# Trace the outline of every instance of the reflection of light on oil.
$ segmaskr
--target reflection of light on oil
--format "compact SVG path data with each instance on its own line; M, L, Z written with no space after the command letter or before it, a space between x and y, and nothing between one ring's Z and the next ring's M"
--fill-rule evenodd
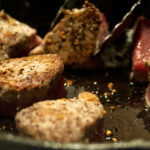
M144 109L147 113L149 110L149 106L145 106L145 109Z
M106 140L110 140L110 137L106 137Z
M131 82L130 81L130 85L133 85L135 83Z
M110 100L108 99L105 101L110 102Z
M95 94L98 94L99 92L100 91L95 91Z
M97 82L95 81L92 83L95 85L97 85Z

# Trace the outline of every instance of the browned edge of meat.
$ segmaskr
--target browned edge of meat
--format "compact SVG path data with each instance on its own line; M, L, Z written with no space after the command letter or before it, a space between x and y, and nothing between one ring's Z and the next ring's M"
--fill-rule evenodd
M73 67L78 68L95 68L103 66L103 63L98 56L97 60L96 60L92 57L94 52L95 52L96 48L100 46L106 36L108 32L108 25L105 17L103 13L102 13L91 3L86 3L88 4L84 4L84 7L80 9L66 10L63 11L65 15L63 19L55 26L53 30L46 34L43 41L41 45L30 52L30 55L49 53L57 53L63 58L65 66L66 65L73 66Z
M104 110L102 105L99 100L99 99L96 95L89 92L83 92L78 95L78 97L70 99L62 99L54 100L48 101L50 100L44 100L46 101L36 103L28 108L24 109L17 113L15 120L18 131L24 135L26 135L32 137L36 139L40 139L45 140L57 142L74 142L79 141L84 138L86 138L86 132L88 129L88 133L92 127L93 130L94 125L98 123L98 120L102 119Z
M41 44L42 40L37 34L37 33L36 29L32 28L26 24L19 21L15 19L6 13L5 13L4 10L0 11L0 60L4 60L5 59L19 57L27 55L30 50Z
M64 81L63 74L63 69L64 69L62 60L58 55L54 54L49 54L45 55L33 56L6 60L0 61L0 114L12 115L16 113L16 111L18 111L23 108L31 105L35 102L47 99L55 99L66 96L65 95Z

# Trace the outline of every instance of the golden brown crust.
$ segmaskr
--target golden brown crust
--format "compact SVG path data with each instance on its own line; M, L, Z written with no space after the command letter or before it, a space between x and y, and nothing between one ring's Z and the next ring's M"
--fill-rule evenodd
M0 113L3 114L12 114L22 108L33 104L33 103L41 100L58 98L62 96L61 94L66 94L62 92L64 92L63 75L63 62L61 58L56 54L49 54L45 55L33 56L6 60L0 61ZM10 109L8 110L5 108L9 107Z
M63 70L63 63L61 58L56 54L50 55L52 54L47 54L49 55L44 55L25 57L0 61L0 86L4 85L8 84L6 85L10 88L13 88L19 91L26 88L28 90L31 88L37 88L41 86L50 80L51 80L56 77L55 76L57 72L62 72Z
M37 139L41 139L46 140L58 142L74 142L80 140L84 137L86 130L93 126L96 122L98 120L102 118L103 116L103 107L99 100L99 99L96 95L89 92L83 92L79 94L78 98L66 99L51 100L51 101L47 100L42 102L37 103L32 106L22 110L18 112L15 118L17 129L23 134L33 137Z
M53 30L46 35L41 46L37 47L37 48L30 52L30 55L40 54L47 53L57 53L63 58L65 66L66 65L71 65L78 68L94 68L94 66L96 66L100 65L100 60L98 63L93 61L92 57L97 47L107 34L107 29L103 29L102 23L103 19L103 17L99 10L93 5L93 4L89 3L86 7L79 9L73 9L72 11L66 10L67 12L62 20L55 26Z

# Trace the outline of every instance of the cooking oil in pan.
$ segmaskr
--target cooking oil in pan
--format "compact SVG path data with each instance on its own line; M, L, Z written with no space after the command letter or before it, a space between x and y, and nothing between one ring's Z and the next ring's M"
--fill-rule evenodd
M93 136L90 136L88 141L92 143L97 142L102 142L106 143L111 142L116 143L120 141L128 141L139 138L142 139L150 140L150 113L149 108L146 108L144 99L145 91L147 84L137 84L129 80L129 76L130 70L105 70L103 71L74 71L70 73L68 71L66 74L66 80L73 80L72 84L66 87L67 93L67 97L70 98L76 96L79 92L84 91L88 91L94 93L98 95L105 109L105 113L104 118L100 123L98 127L93 134Z

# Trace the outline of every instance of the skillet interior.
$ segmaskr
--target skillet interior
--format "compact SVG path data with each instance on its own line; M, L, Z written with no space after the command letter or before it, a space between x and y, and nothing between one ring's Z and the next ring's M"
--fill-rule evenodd
M73 81L73 84L69 86L66 85L67 95L68 98L75 96L81 91L90 91L97 94L100 98L104 106L107 111L107 113L99 126L92 136L89 136L89 143L100 143L99 149L115 149L122 148L127 149L131 147L137 149L139 145L139 147L145 149L150 147L147 141L137 141L129 142L136 139L150 140L150 113L149 109L145 106L144 97L145 92L146 84L136 84L130 81L129 76L131 66L129 61L129 66L124 68L101 70L87 71L89 70L72 70L69 68L65 68L65 78ZM10 1L6 0L0 0L0 8L3 9L14 17L29 24L37 29L39 34L43 37L45 33L49 30L50 24L62 2L61 0L55 0L55 3L45 2L44 3L40 0L33 1L25 0L14 0ZM0 116L0 127L1 131L0 136L0 142L2 146L9 149L11 145L14 145L14 148L26 147L31 148L42 149L46 149L47 147L51 147L51 149L63 148L63 145L55 143L47 143L47 146L43 145L43 141L36 141L32 139L27 139L18 135L17 131L16 131L14 122L12 117ZM109 0L105 1L98 1L94 0L93 2L105 13L109 23L110 23L110 30L118 22L129 9L135 1L114 1ZM105 136L106 129L113 130L113 137L116 137L120 142L120 144L112 144L108 145L105 143L113 143L111 138ZM114 83L114 89L116 89L116 93L105 98L104 93L110 91L106 84L110 83L110 82ZM86 143L78 144L80 143L76 143L71 147L74 149L80 149L84 147L84 145L86 149L91 147ZM79 2L74 0L65 7L70 8L80 5ZM110 105L115 107L114 111L110 110ZM98 148L96 144L92 144L96 149ZM70 147L65 144L66 148L70 149ZM120 7L116 6L120 5ZM121 143L126 142L128 143Z

